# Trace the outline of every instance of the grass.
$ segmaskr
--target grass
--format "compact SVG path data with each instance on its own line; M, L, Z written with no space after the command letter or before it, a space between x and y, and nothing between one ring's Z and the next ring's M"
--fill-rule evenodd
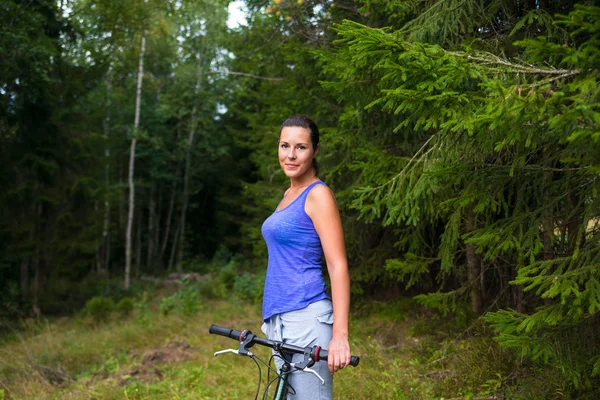
M158 311L159 298L150 303L150 318L140 318L135 314L127 317L114 315L106 322L96 323L84 317L30 324L28 329L12 336L10 341L0 345L0 400L23 399L254 399L258 377L256 366L251 360L230 355L213 358L214 351L237 346L232 340L207 333L211 323L238 329L249 329L260 335L260 313L257 306L244 306L222 300L204 300L200 311L195 316L161 315ZM486 337L474 337L470 340L443 340L439 335L439 323L430 327L436 334L424 332L414 305L408 300L393 304L372 303L358 307L352 319L351 332L352 353L362 357L358 368L348 368L336 374L334 380L334 398L339 399L410 399L473 398L475 394L492 394L500 391L511 365L499 372L497 366L506 366L506 360L499 356L497 347ZM269 360L270 350L257 346L252 350L265 360ZM481 357L493 360L492 364L483 366ZM420 326L419 333L415 335L415 326ZM263 389L266 380L263 368Z

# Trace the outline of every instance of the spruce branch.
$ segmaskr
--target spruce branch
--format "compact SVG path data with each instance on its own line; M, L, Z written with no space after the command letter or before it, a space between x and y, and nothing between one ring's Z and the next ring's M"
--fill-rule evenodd
M404 27L397 32L404 33L409 33L414 30L423 29L422 26L424 21L430 21L437 18L438 19L456 10L466 2L466 0L463 0L451 5L448 9L444 10L440 10L443 12L437 12L437 9L442 7L445 3L450 1L448 0L444 0L435 2L432 6L418 16L417 18L413 19L404 25Z
M409 167L415 159L426 147L429 143L436 135L432 135L420 148L413 156L409 161L405 167L396 175L386 182L379 186L372 188L373 191L381 189L390 184L394 184L397 179L405 174ZM421 160L429 153L435 148L432 147L419 158L419 162Z
M491 68L492 71L499 72L504 72L537 75L554 75L559 79L579 74L583 71L575 69L573 70L567 69L545 68L536 67L529 65L525 65L511 62L496 55L490 53L484 52L477 53L477 55L466 54L463 52L450 52L448 53L460 57L466 57L469 61L474 61L483 65L499 65L508 68L506 70L495 68Z
M496 164L485 163L476 165L481 165L486 167L511 169L512 168L522 170L544 171L555 172L567 172L587 170L591 167L585 166L587 167L569 168L559 168L545 167L538 165L526 165L513 167L512 165L506 165Z

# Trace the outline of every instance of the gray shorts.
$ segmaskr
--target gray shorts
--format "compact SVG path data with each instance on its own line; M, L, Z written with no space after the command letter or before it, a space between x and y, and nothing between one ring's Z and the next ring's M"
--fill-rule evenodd
M268 322L263 324L261 329L269 339L281 341L287 344L302 347L317 345L326 350L332 337L333 313L331 300L325 299L312 304L302 309L275 315ZM300 371L296 371L290 374L288 381L295 391L295 395L288 394L288 400L332 400L332 377L325 361L320 361L311 367L325 380L325 385L313 374ZM303 360L303 355L294 355L292 362L296 363ZM278 370L284 362L275 356L275 362Z

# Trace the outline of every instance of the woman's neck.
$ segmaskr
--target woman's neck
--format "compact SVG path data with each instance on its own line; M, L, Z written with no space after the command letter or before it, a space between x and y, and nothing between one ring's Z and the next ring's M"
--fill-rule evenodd
M301 177L290 179L290 188L293 189L299 189L307 186L311 184L319 179L317 175L316 174L312 174L312 175L304 177L305 176Z

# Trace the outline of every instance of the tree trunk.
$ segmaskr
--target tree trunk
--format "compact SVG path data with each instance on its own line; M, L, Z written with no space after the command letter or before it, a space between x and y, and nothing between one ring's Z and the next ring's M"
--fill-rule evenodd
M34 265L35 260L33 255L29 250L25 254L20 266L20 279L21 295L21 299L24 305L27 305L30 301L30 265ZM34 223L29 233L29 240L27 244L31 246L34 242L35 236L35 225ZM37 211L36 206L33 206L34 216Z
M188 145L186 157L186 162L184 176L184 186L182 204L180 228L180 241L177 262L177 270L181 272L182 266L183 253L185 246L185 238L186 216L189 199L189 177L191 165L192 152L195 133L197 120L198 97L202 74L201 63L201 57L198 53L197 60L196 81L194 101L191 118L191 125L188 140Z
M146 266L150 268L153 264L154 250L154 225L155 209L154 198L156 194L156 183L152 182L149 202L148 209L149 207L148 216L148 226L147 249L147 262Z
M522 285L516 285L514 288L514 294L516 306L515 308L517 312L522 313L526 312L525 311L524 292Z
M134 276L139 279L141 269L142 259L142 219L141 214L139 211L136 218L136 242L135 271Z
M45 258L43 254L37 253L36 258L34 281L34 293L33 312L34 316L39 317L41 316L40 300L43 294L45 286L46 278L47 264Z
M154 236L153 241L155 249L154 250L154 256L156 256L158 248L160 241L160 232L162 216L163 199L162 188L159 183L157 189L158 199L157 201L156 212L154 230ZM156 267L157 262L156 258L155 257L153 263Z
M172 216L174 208L177 183L179 178L180 168L182 164L178 163L176 171L176 175L172 185L172 188L170 200L168 212L167 214L165 231L160 251L159 259L163 262L170 233L170 229L172 221Z
M40 299L43 288L43 278L44 272L40 260L43 258L39 255L41 251L39 242L34 245L35 247L33 254L32 264L34 267L33 298L32 305L32 312L35 317L41 317L40 303ZM37 203L34 207L38 223L41 224L42 218L42 205ZM40 225L36 231L41 232ZM39 190L39 184L36 184L37 189ZM37 235L33 234L33 238L35 239ZM37 224L34 223L34 229Z
M28 256L27 256L21 261L20 270L20 278L21 298L21 302L26 305L29 301L29 265L27 260Z
M35 278L34 284L35 286L33 310L34 315L37 317L41 316L41 311L40 302L43 295L47 280L48 269L48 265L46 257L43 249L39 249L36 253L35 274Z
M571 209L576 211L569 218L567 225L568 255L574 255L577 249L582 247L584 243L585 235L582 235L582 230L585 230L583 212L580 203L581 199L578 193L571 193L569 196L569 200L571 204Z
M129 186L129 207L126 240L126 254L125 277L125 290L129 289L130 284L131 264L132 232L135 203L134 171L136 140L139 127L142 84L143 78L144 56L146 48L146 34L144 30L142 37L140 54L139 57L139 66L136 99L135 119L134 124L133 137L131 141L129 168L129 174L128 178Z
M479 258L477 257L475 245L467 243L466 248L467 261L468 281L471 293L471 303L473 312L479 315L483 313L482 281L480 277L481 273L481 266ZM470 233L476 229L476 215L473 209L470 209L466 218L466 232Z
M119 208L118 212L119 222L119 234L120 238L125 239L126 235L123 235L127 230L122 228L126 227L125 220L126 222L126 217L125 204L126 204L125 191L120 189L119 194ZM123 158L119 155L117 166L118 169L117 174L119 182L119 187L123 187L124 177L125 174L124 169L124 162Z
M110 123L110 70L106 73L105 82L105 117L103 123L105 149L104 153L105 157L105 166L104 170L105 180L105 188L106 192L104 205L105 209L104 215L103 234L104 255L103 264L103 273L106 287L108 287L108 272L110 256L110 208L111 206L109 198L110 184L110 149L109 145Z
M554 258L553 247L552 245L554 232L554 226L552 218L552 211L550 207L549 208L550 200L549 187L552 181L552 172L544 172L544 186L543 199L545 207L543 214L543 236L542 236L544 251L543 260L549 260Z
M176 251L177 251L177 244L179 236L180 231L180 227L178 226L174 234L172 246L168 267L168 271L171 271L172 269Z

